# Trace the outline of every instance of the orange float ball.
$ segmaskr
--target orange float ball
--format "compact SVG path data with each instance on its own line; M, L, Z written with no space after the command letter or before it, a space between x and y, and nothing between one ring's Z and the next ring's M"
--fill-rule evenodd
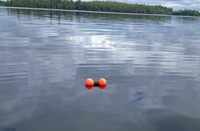
M94 81L90 78L89 78L85 81L85 85L94 85Z
M99 79L99 85L106 85L107 83L105 79L104 78L100 78L102 79Z

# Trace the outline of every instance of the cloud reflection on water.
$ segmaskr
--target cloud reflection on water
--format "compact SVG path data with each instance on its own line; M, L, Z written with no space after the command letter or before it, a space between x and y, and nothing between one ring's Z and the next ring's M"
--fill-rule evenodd
M48 11L44 11L45 19L34 11L27 12L22 10L16 13L16 9L11 9L9 14L1 16L2 20L0 27L2 31L0 38L1 40L0 51L0 78L1 92L7 92L1 93L0 110L1 119L0 126L10 125L22 121L38 119L41 115L48 114L47 117L42 117L41 120L52 119L57 112L59 114L56 119L70 121L66 114L72 113L73 117L77 118L85 113L89 115L79 119L81 122L87 119L92 120L91 112L99 118L96 122L101 118L98 112L101 112L105 119L105 113L110 116L109 122L113 120L117 123L130 122L147 121L150 116L144 114L155 107L162 112L162 108L170 109L172 112L194 118L199 118L200 116L196 111L200 109L199 104L199 91L198 87L200 75L199 68L199 52L200 48L199 41L199 19L190 18L154 16L136 16L95 14L79 13L60 14L60 26L58 23L57 15L50 16ZM98 80L100 77L106 77L109 84L105 90L94 89L89 92L85 88L83 84L88 76ZM73 114L73 110L78 110L79 115ZM179 110L187 105L189 107L181 111ZM63 119L61 117L63 113L66 113ZM23 24L28 21L32 24ZM198 93L193 96L194 90ZM8 12L2 12L4 15ZM53 12L54 15L59 12ZM10 18L12 20L7 23ZM48 21L52 20L52 24Z

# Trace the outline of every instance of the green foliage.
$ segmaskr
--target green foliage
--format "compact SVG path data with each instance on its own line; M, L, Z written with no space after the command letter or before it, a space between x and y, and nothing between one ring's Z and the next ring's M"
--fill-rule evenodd
M13 6L26 7L45 8L65 9L72 10L76 9L77 10L97 11L114 12L134 13L154 14L158 14L177 15L185 15L196 16L200 16L200 14L198 11L192 10L185 10L173 11L173 9L171 8L164 7L160 5L152 6L148 5L136 4L130 4L118 2L104 1L98 1L82 2L81 0L77 0L75 3L73 0L8 0L5 3L6 6Z
M200 16L200 12L194 10L190 10L184 9L186 10L181 10L175 11L174 10L173 15L181 15L194 16Z
M47 8L62 9L68 9L70 10L75 9L75 2L72 0L68 1L70 0L7 0L7 2L5 2L6 7L7 6L22 7L28 7L43 8Z
M2 1L0 0L0 6L3 6L4 5L4 1Z

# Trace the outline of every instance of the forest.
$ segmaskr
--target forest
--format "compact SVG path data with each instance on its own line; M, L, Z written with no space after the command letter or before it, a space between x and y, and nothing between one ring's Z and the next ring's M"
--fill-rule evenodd
M0 0L0 6L3 6L4 5L4 1L2 1Z
M194 10L190 10L184 9L186 10L181 10L173 11L173 9L171 8L164 7L160 5L150 6L151 5L133 4L123 3L119 2L103 1L93 1L87 2L79 0L75 2L72 0L8 0L3 4L6 6L21 7L25 7L44 8L62 9L71 10L80 10L93 11L112 12L132 13L154 14L158 14L175 15L179 15L196 16L200 16L200 12Z

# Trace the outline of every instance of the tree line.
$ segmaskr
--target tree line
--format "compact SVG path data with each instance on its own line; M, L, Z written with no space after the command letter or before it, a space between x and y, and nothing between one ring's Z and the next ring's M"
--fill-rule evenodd
M75 2L72 0L7 0L4 4L5 6L24 7L46 8L62 9L73 10L80 10L95 11L114 12L133 13L155 14L159 14L176 15L181 15L196 16L200 16L200 14L198 11L192 10L183 10L173 11L173 9L171 8L164 7L160 5L150 6L151 5L134 4L130 4L118 2L104 1L97 1L83 2L80 0L79 0Z
M0 0L0 6L3 6L4 5L4 1L2 1Z

